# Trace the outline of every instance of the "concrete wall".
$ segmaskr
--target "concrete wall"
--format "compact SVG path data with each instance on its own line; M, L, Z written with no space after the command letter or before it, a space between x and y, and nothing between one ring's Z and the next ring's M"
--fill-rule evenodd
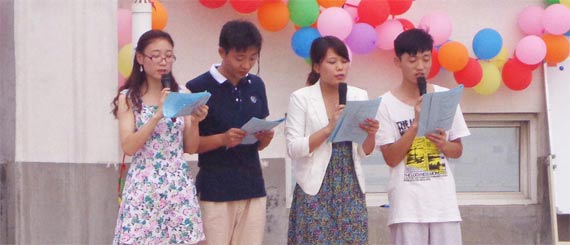
M49 244L111 243L117 213L116 188L118 173L116 164L120 159L116 123L109 113L109 105L117 86L117 58L116 7L130 7L130 0L63 0L59 1L27 0L18 1L2 0L0 4L0 103L0 220L0 243ZM480 96L470 89L465 92L462 102L464 113L524 112L536 114L538 119L536 152L538 203L529 205L461 206L464 244L550 244L550 219L548 210L547 181L542 157L548 155L542 69L534 73L532 85L524 91L512 92L503 86L492 96ZM162 0L170 16L166 30L173 35L178 59L173 71L179 82L183 83L208 69L211 64L220 60L217 54L217 39L220 27L229 19L244 18L257 22L256 15L239 15L227 4L219 9L206 9L197 1ZM516 15L526 6L543 4L544 0L467 1L417 0L404 16L416 24L427 13L437 10L445 11L452 18L453 30L451 38L470 47L472 38L480 28L492 27L501 33L508 51L512 53L516 43L522 36L516 26ZM285 30L273 33L262 30L264 45L261 57L261 75L267 83L271 118L281 117L287 108L289 93L303 86L310 67L290 50L290 39L295 29L290 25ZM285 244L288 212L285 201L286 191L285 141L282 131L278 131L272 144L261 153L268 195L268 211L265 244ZM400 78L391 61L391 53L377 50L367 55L355 55L348 79L350 83L368 90L371 97L380 95L395 85ZM369 244L385 244L390 241L386 225L387 209L369 206ZM456 85L450 72L443 72L431 82L450 87ZM568 238L568 219L563 217L559 225ZM195 164L196 155L188 158ZM191 169L194 173L198 170L194 164Z

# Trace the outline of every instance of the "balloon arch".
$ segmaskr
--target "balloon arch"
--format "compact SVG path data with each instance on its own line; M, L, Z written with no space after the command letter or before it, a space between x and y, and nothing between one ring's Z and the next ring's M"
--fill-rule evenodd
M555 65L567 59L570 53L570 45L567 37L570 36L570 0L545 0L547 7L539 6L529 6L522 10L517 16L517 26L526 35L517 44L513 55L509 57L500 34L492 28L485 28L478 31L473 38L472 49L476 57L470 57L467 47L461 43L450 39L452 29L451 18L445 12L431 12L422 17L416 27L411 21L398 16L410 10L413 0L229 0L229 4L240 14L252 14L256 11L260 27L271 32L278 32L292 22L297 29L291 38L291 46L294 53L304 59L308 59L310 46L313 40L321 36L332 35L344 41L352 54L366 54L378 49L388 51L393 50L393 41L397 35L405 30L418 27L427 31L433 36L435 48L432 50L433 62L428 78L436 77L442 68L452 73L457 83L473 89L479 94L490 95L497 91L502 81L511 90L518 91L526 89L532 81L532 72L544 62L550 65ZM133 47L131 43L131 14L129 9L118 9L119 36L119 79L122 80L129 75L132 64ZM159 0L152 0L152 29L164 29L168 21L167 11ZM224 6L228 0L198 0L206 8L218 8Z

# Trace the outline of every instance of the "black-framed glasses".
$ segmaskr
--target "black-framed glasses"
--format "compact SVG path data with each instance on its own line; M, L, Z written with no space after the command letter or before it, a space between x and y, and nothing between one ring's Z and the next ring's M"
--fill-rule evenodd
M150 59L153 63L158 64L164 60L167 63L173 63L176 61L176 57L174 54L170 54L165 56L155 55L150 56L145 54L142 54L146 57Z

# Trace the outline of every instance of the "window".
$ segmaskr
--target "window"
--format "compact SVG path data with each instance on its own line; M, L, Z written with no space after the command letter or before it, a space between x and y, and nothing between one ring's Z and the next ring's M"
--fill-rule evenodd
M450 166L455 178L458 195L458 201L460 205L497 205L528 204L537 203L536 134L536 114L463 114L466 120L472 136L462 138L464 151L462 157L458 159L452 159ZM387 203L386 187L389 179L389 168L385 163L380 152L376 150L371 157L363 159L362 163L366 181L367 199L368 206L380 206ZM287 194L288 204L291 200L294 183L293 176L289 175L287 179L289 180ZM286 160L289 169L290 161Z

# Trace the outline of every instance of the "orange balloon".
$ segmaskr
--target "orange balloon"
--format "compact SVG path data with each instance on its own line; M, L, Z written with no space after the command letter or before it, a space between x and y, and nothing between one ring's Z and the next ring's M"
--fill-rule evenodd
M543 34L541 37L544 41L546 45L547 49L545 60L548 63L556 64L566 60L570 53L570 48L568 40L562 35Z
M317 0L318 4L321 6L325 8L334 7L341 7L345 4L346 0Z
M289 21L289 10L287 4L281 1L264 1L259 8L257 13L259 22L261 26L268 31L275 32L285 28Z
M152 29L156 29L163 30L166 26L168 19L167 11L166 10L162 4L162 3L157 0L155 0L153 4L152 13Z
M438 59L442 67L449 71L454 72L461 70L468 64L469 60L469 56L467 48L462 44L456 41L451 41L442 45L442 46L439 50Z

